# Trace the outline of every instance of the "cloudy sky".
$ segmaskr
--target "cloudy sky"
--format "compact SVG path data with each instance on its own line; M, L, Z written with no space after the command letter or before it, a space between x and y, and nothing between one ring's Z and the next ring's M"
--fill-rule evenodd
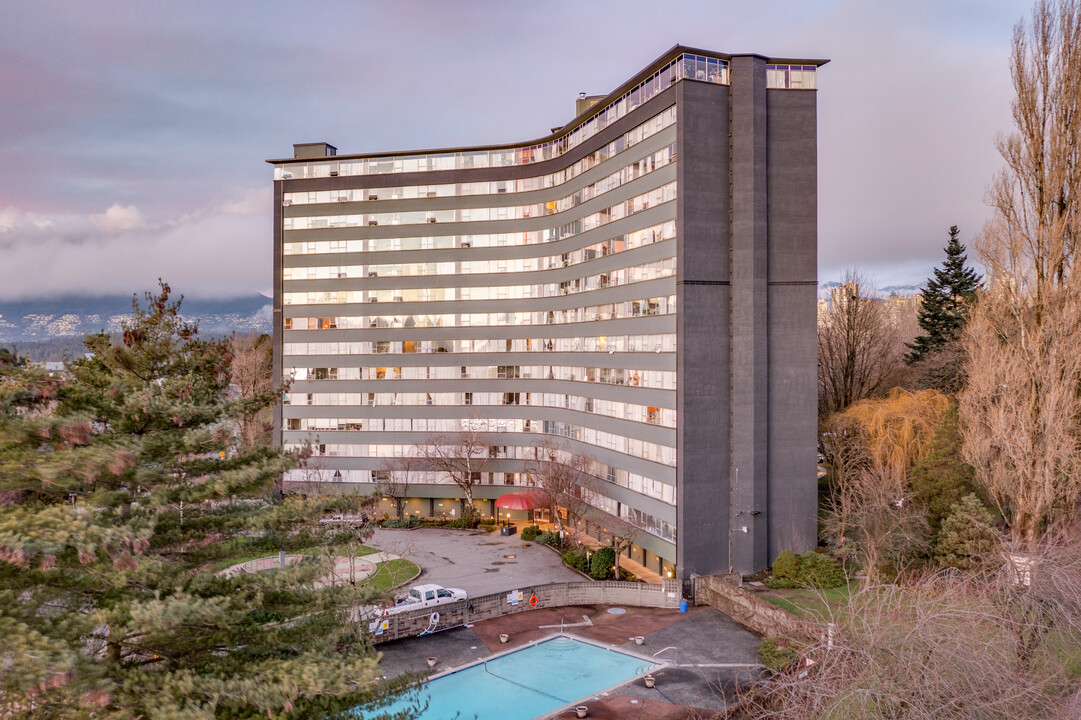
M345 153L512 142L536 138L570 119L578 91L604 95L676 43L728 52L832 59L819 73L819 275L825 283L852 266L878 277L879 286L922 282L941 258L948 225L957 224L968 242L987 218L983 192L1000 163L992 142L1008 126L1011 94L1007 64L1011 29L1029 10L1029 0L792 0L711 2L398 0L394 2L86 2L0 1L0 299L143 291L162 276L188 296L230 298L271 288L271 170L264 159L290 156L293 142L329 141Z

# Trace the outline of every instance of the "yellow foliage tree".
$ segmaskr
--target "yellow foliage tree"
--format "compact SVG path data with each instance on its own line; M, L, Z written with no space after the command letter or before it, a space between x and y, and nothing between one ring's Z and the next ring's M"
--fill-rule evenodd
M928 526L923 512L912 502L908 479L909 470L929 447L942 415L951 405L951 400L941 392L931 389L912 392L895 387L884 397L863 400L828 418L826 431L829 438L829 461L833 469L833 486L829 506L823 521L823 533L844 552L854 551L870 583L875 581L883 564L902 569L909 558L927 549Z
M849 425L854 424L860 431L870 461L876 468L906 474L923 453L933 435L943 413L951 404L950 398L938 390L930 389L913 392L894 387L885 397L861 400L839 414Z

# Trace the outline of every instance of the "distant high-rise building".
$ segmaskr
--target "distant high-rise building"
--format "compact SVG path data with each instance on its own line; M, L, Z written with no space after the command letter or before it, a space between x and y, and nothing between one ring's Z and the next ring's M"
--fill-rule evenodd
M475 493L477 510L491 516L494 497L523 484L543 442L591 457L588 519L600 529L613 516L637 528L629 554L653 571L673 576L763 569L783 549L806 551L816 543L816 69L826 62L723 54L676 46L607 96L579 98L577 117L544 139L499 146L340 155L329 143L296 144L293 157L274 161L275 371L294 381L276 417L276 437L289 448L311 441L318 462L286 479L340 481L368 491L383 472L441 433L481 432L490 450ZM438 473L421 470L413 476L406 507L422 516L453 508L463 493Z

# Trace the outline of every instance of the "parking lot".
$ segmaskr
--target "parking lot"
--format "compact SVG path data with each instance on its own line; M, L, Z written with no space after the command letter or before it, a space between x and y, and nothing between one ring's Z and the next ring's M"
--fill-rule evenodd
M416 583L431 583L463 589L472 597L511 590L520 586L583 580L581 576L563 565L559 554L545 546L530 542L524 542L517 536L501 536L498 531L491 532L433 528L421 528L410 530L377 528L367 544L411 560L423 570Z

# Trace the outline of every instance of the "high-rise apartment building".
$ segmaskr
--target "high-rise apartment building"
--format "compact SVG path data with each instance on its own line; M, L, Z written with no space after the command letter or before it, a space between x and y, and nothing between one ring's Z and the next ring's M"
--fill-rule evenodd
M274 161L275 371L294 380L276 416L276 435L285 446L314 443L318 480L357 483L363 490L438 434L479 433L488 450L475 490L475 507L491 515L493 498L524 483L541 444L583 454L595 479L583 497L598 528L612 515L638 528L631 552L639 562L664 575L759 570L783 549L809 550L816 541L816 71L825 61L722 54L677 46L604 98L580 98L578 117L544 138L514 145L343 155L326 143L295 145L293 157ZM412 475L406 511L422 515L457 512L461 491L438 473L421 471ZM312 467L286 480L311 480Z

